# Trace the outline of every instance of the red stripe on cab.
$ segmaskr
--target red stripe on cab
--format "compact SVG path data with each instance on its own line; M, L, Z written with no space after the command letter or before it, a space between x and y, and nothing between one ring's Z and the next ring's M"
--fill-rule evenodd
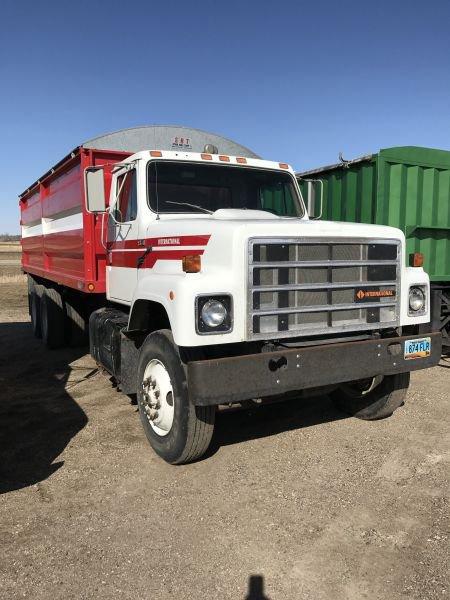
M108 243L109 249L140 249L147 246L175 248L179 246L203 246L207 245L211 236L209 235L187 235L185 236L170 236L141 239L126 240L111 242Z
M151 252L144 258L143 263L139 265L139 268L153 268L158 260L181 260L186 256L194 254L202 255L205 251L203 249L195 250L170 250ZM118 267L137 268L139 259L145 252L145 248L141 248L142 254L135 252L111 252L108 264L109 266Z

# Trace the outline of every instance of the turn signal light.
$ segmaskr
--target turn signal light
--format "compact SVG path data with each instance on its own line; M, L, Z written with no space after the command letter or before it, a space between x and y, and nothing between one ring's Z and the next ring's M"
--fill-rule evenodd
M212 160L212 156L213 155L209 154L202 153L201 156L202 159L207 160Z
M155 157L162 157L162 153L161 151L153 150L151 151L150 152L150 156Z
M289 165L286 163L279 163L279 167L282 169L289 169Z
M411 253L409 256L409 265L412 267L423 267L424 261L424 257L422 253L416 252L418 253Z
M201 268L201 255L190 255L182 258L182 267L184 272L189 273L196 273L200 272Z

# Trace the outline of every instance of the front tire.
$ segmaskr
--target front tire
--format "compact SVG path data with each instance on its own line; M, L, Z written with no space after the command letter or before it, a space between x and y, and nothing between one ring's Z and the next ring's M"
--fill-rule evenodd
M215 407L206 407L194 406L189 400L185 370L170 330L160 330L148 335L141 348L138 369L137 401L141 420L148 441L157 454L170 464L185 464L200 458L208 448L214 431Z
M410 372L381 377L377 378L344 384L331 393L331 397L338 409L354 417L365 420L376 420L385 418L391 416L395 410L404 404L410 381Z

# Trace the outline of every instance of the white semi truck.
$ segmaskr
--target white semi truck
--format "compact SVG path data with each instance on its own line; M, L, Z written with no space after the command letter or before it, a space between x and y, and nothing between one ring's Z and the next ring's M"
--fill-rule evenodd
M420 333L419 327L429 321L429 278L421 267L406 267L404 234L392 227L318 221L308 213L291 166L261 159L246 148L209 133L177 127L149 127L112 133L81 145L21 195L23 268L29 275L29 300L33 329L51 348L78 341L88 333L92 357L115 378L119 387L127 394L136 394L143 427L153 449L168 462L176 464L197 460L209 448L217 406L281 396L294 391L320 389L330 394L343 411L368 421L389 416L405 401L411 371L436 365L441 353L440 333Z

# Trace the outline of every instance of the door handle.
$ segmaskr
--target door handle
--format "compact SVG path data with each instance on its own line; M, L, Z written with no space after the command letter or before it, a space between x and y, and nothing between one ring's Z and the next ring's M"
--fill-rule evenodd
M147 255L154 249L150 246L148 247L147 247L142 255L138 258L137 263L137 268L140 268L143 264Z

